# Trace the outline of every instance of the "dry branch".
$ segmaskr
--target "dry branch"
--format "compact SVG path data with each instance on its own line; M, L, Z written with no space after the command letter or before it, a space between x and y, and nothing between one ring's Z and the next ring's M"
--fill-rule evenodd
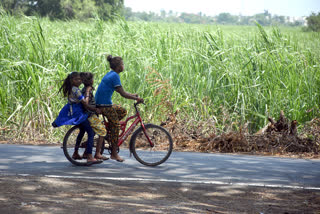
M294 154L308 153L319 154L320 146L317 141L318 137L313 140L307 137L298 136L296 119L290 122L285 116L282 110L277 121L270 117L269 119L270 123L257 133L252 135L248 133L238 132L226 132L216 136L214 123L199 123L195 125L196 123L185 121L178 121L177 114L171 114L166 121L161 124L168 129L172 135L175 143L175 149L178 150L189 151L212 152L235 153L235 152L281 154L291 153ZM210 127L211 132L201 133L206 128ZM320 127L318 132L320 136Z

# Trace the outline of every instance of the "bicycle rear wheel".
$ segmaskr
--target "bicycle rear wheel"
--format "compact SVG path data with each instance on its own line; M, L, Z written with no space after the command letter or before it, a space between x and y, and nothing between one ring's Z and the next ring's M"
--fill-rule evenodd
M87 163L87 159L85 158L77 158L73 156L74 153L76 148L78 148L78 154L82 157L85 151L87 142L87 133L82 130L80 125L76 125L69 129L64 138L63 143L63 150L64 154L69 161L73 164L79 166L84 166L88 165ZM93 147L96 147L96 143L98 142L98 136L95 136L94 143ZM103 153L104 149L104 143L101 150L101 154Z
M173 149L173 141L171 135L162 127L157 125L151 124L146 124L145 127L146 131L145 133L142 127L141 127L134 132L131 139L130 143L131 147L130 147L133 154L137 161L147 166L156 166L161 164L167 160L171 154ZM153 145L150 144L148 138L150 139ZM146 134L148 137L147 139Z

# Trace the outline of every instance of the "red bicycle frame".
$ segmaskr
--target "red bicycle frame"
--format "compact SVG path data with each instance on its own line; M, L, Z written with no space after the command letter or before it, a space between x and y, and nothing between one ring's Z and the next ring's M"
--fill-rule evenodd
M154 145L149 137L146 132L145 127L145 126L141 117L140 114L139 110L137 108L137 104L139 103L135 103L134 105L136 112L136 114L127 118L125 121L120 121L120 131L118 141L118 146L119 148L122 144L135 129L138 124L139 122L147 139L151 146L152 148ZM107 130L108 130L109 126L109 122L105 119L105 116L103 116L104 120L104 124ZM128 122L135 118L136 118L134 121L126 131L126 129Z

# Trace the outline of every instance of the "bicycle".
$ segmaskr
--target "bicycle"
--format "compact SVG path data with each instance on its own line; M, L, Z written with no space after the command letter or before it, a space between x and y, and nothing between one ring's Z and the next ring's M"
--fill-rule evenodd
M141 103L134 103L134 106L136 113L125 120L120 122L120 130L118 144L118 154L120 151L120 147L126 140L131 133L133 133L130 140L129 146L130 156L133 155L137 161L146 166L157 166L165 162L171 155L173 148L173 141L171 136L165 128L151 123L144 124L139 111L138 106ZM86 147L86 134L82 131L81 133L81 125L76 125L69 129L64 137L62 148L67 159L73 164L79 166L87 165L86 159L78 160L73 159L72 155L76 146L79 146L79 154L83 154ZM108 134L105 137L101 151L101 155L107 149L111 155L112 146L108 140ZM103 115L103 122L108 133L109 133L109 124ZM133 122L127 130L128 122L134 120ZM94 147L95 147L98 139L94 139ZM140 124L139 128L135 130L138 124ZM107 140L108 146L104 145Z

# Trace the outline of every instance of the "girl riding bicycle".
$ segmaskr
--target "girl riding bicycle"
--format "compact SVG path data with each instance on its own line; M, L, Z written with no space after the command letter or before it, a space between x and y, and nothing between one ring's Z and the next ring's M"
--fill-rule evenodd
M82 82L79 72L71 72L64 81L59 91L60 92L62 91L63 95L68 98L68 103L61 110L56 120L52 123L53 127L59 127L63 125L81 125L81 129L88 134L88 140L86 145L87 159L87 164L89 165L103 162L93 158L92 154L93 142L95 134L89 123L88 118L88 114L84 110L83 105L87 109L95 112L100 113L99 109L96 108L89 105L84 101L84 97L81 92L79 88ZM83 136L78 136L73 157L74 159L78 159L82 157L78 154L79 144Z
M96 152L94 158L99 159L106 160L110 159L101 154L104 138L106 136L107 132L105 126L103 125L103 121L101 121L96 113L89 110L85 110L89 115L88 119L92 128L94 131L99 137L98 142L96 148ZM93 84L93 79L94 75L92 73L88 72L81 72L80 74L84 87L81 91L85 98L85 102L89 105L93 107L95 107L96 106L95 99L93 95L93 89L94 91Z
M110 139L112 147L111 156L110 158L121 162L125 161L117 154L118 147L117 142L118 144L118 139L120 127L120 120L126 116L127 112L124 108L119 105L114 105L112 102L112 96L115 91L119 93L122 97L129 99L135 100L138 102L143 102L143 99L138 96L137 94L133 94L126 92L123 88L121 83L119 74L124 71L124 66L122 58L118 56L113 58L112 55L108 55L107 59L109 63L111 70L103 78L101 82L98 87L95 97L97 107L101 109L102 114L106 116L109 122L110 126Z

